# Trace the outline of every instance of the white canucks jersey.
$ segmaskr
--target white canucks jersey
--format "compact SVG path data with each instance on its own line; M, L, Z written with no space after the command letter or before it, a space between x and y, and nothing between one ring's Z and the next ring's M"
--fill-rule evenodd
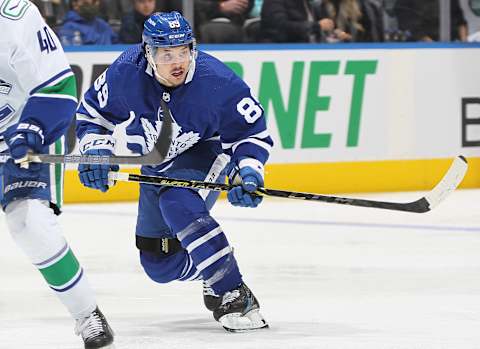
M46 24L35 5L27 0L0 0L0 153L7 148L2 136L8 127L24 121L36 124L42 128L45 136L45 142L50 145L64 133L70 122L77 104L75 80L60 43L56 35Z

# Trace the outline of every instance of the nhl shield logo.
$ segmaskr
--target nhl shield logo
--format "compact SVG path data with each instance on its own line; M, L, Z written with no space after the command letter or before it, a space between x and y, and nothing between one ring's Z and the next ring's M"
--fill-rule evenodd
M12 88L12 84L9 83L1 79L0 80L0 94L8 95L10 92Z
M162 99L166 102L168 103L168 101L169 103L171 98L169 93L167 92L163 92Z

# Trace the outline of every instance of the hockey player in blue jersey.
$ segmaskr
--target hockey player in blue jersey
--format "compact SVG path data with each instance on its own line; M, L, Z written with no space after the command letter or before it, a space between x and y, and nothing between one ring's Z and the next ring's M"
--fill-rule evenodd
M161 127L163 115L160 105L160 99L167 103L173 117L173 139L167 159L157 166L142 166L142 174L211 181L224 181L226 174L237 186L228 193L228 200L235 206L257 207L262 198L251 194L259 186L263 186L264 166L272 146L262 108L252 95L249 86L220 61L203 52L198 52L190 24L177 12L153 14L144 24L143 43L125 51L95 82L85 95L77 111L77 133L80 139L80 149L83 154L98 155L114 155L115 138L111 134L119 124L125 122L127 147L135 153L144 154L152 149ZM230 331L243 331L269 327L259 311L258 301L243 281L233 251L222 229L209 212L218 197L218 193L183 188L163 187L141 184L136 231L136 244L140 252L140 261L147 275L159 284L177 280L203 280L205 304L224 328ZM79 165L80 180L85 186L105 191L109 189L108 172L119 168L106 165Z

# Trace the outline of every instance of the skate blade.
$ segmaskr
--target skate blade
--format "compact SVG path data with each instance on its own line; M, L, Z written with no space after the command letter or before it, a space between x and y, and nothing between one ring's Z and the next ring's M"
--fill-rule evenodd
M242 316L242 313L235 313L227 314L220 318L219 321L222 325L224 329L230 332L245 332L268 328L270 326L268 324L261 314L260 315L259 309L255 309Z

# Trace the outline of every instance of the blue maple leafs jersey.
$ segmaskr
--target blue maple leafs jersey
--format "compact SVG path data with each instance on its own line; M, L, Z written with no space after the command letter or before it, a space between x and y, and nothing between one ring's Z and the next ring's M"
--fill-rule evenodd
M236 162L245 157L257 159L264 165L267 160L273 143L266 128L266 122L263 109L252 95L249 86L218 59L199 51L193 76L187 76L187 83L172 89L162 86L153 76L152 68L148 66L141 44L125 51L95 82L85 94L77 110L77 133L80 139L88 133L101 134L112 134L115 127L121 123L126 122L126 136L127 146L132 152L142 154L148 153L153 147L161 127L163 117L159 102L162 98L166 101L174 119L172 144L168 155L162 166L155 169L160 170L178 155L187 150L199 142L216 138L221 141L224 152L231 156L231 160Z

